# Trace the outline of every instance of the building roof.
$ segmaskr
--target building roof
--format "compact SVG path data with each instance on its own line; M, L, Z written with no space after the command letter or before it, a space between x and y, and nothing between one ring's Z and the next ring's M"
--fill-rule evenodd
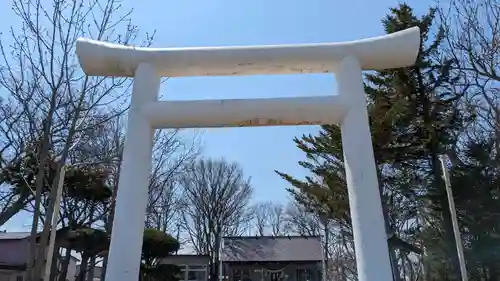
M322 244L320 236L273 236L251 237L223 237L222 261L235 262L241 262L264 261L268 262L291 261L322 261Z
M29 238L31 233L29 232L0 232L0 240L20 240L22 239Z

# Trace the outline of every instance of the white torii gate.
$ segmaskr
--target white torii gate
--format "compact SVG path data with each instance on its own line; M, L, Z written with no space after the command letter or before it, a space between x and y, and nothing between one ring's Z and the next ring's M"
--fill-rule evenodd
M148 190L152 153L152 138L154 129L167 128L225 127L295 125L312 124L341 124L342 140L356 255L358 277L360 281L392 281L392 276L372 145L361 70L376 70L412 66L415 61L420 47L420 32L417 26L403 31L383 36L349 42L337 43L271 46L183 48L138 48L82 39L77 40L76 53L84 72L91 76L134 77L134 82L128 119L128 125L121 169L106 277L106 281L138 281ZM206 76L230 76L264 74L329 73L334 72L338 86L338 95L294 98L246 99L181 101L157 101L161 77Z

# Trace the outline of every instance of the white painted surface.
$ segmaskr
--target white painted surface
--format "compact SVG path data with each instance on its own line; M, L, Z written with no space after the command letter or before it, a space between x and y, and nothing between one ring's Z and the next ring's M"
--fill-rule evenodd
M349 57L342 61L336 74L336 78L339 92L350 102L351 109L344 119L341 125L344 160L354 238L358 277L359 281L375 281L392 280L392 275L383 216L372 144L367 112L366 99L364 90L360 65L355 58Z
M151 158L153 128L174 127L272 126L279 125L321 123L325 124L342 123L342 137L356 252L358 275L359 281L390 281L392 277L374 159L362 78L362 70L411 66L418 55L420 40L419 28L411 29L380 37L344 43L251 47L232 47L153 49L125 47L83 39L77 41L77 54L84 71L89 75L135 77L116 206L106 280L111 281L134 281L138 279ZM191 101L157 102L160 76L201 76L333 72L337 73L339 96L304 98L265 99L259 100Z
M340 96L319 96L315 97L283 98L261 99L206 100L188 101L164 101L148 104L143 111L155 128L186 128L209 127L238 127L292 125L315 125L329 123L340 123L348 108L346 103L342 102Z
M448 157L445 155L440 155L440 159L443 176L445 183L446 190L449 207L452 223L455 240L459 262L462 281L468 281L468 276L465 257L464 255L463 242L461 235L460 229L458 224L457 211L455 205L454 198L451 186L451 182L446 159Z
M59 219L59 215L60 205L62 194L66 169L64 164L60 169L59 180L58 179L56 198L54 206L53 214L52 214L51 230L49 238L49 244L47 248L46 260L44 272L44 281L50 281L50 277L53 257L56 235L57 231L57 227L52 227L53 226L57 226Z
M145 62L155 66L160 76L176 77L187 76L225 76L259 74L316 73L334 72L335 65L345 57L350 56L356 57L360 61L362 68L366 70L402 67L413 64L419 49L420 33L416 27L391 34L362 40L340 43L262 46L218 47L186 48L143 48L118 45L85 39L81 39L77 41L76 51L84 72L89 75L104 76L122 76L133 77L135 70L140 63Z
M140 108L146 103L156 101L159 90L160 79L153 67L147 64L140 64L136 71L131 100L131 105L128 115L127 132L124 146L116 205L106 276L106 281L134 281L138 280L145 221L145 214L148 197L148 189L151 167L153 130L149 122L142 114Z

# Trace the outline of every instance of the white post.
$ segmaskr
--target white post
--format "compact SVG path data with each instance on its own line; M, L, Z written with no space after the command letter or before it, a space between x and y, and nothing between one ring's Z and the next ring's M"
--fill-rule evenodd
M122 162L112 231L110 248L106 273L106 281L137 281L139 276L141 253L145 220L145 214L148 197L148 187L150 175L152 156L152 147L153 129L141 110L143 105L157 100L160 82L160 78L154 68L148 64L140 64L135 72L130 109L128 113L128 122Z
M223 266L223 261L222 256L223 252L224 242L222 235L222 231L220 234L219 251L218 256L219 254L219 281L223 281L224 280L223 275L224 275Z
M352 57L347 57L342 60L336 71L336 78L339 93L350 103L350 109L341 125L345 169L349 195L350 210L353 230L358 276L359 281L392 281L392 274L388 250L387 237L385 229L375 163L367 110L367 105L362 78L362 70L358 61Z
M65 174L66 169L64 163L60 169L59 175L59 179L56 189L57 187L56 201L55 199L53 214L52 218L49 245L47 249L46 258L46 264L44 274L44 281L49 281L50 279L51 270L54 250L56 237L57 233L57 226L59 218L60 204L63 191Z
M325 250L326 252L325 241L326 237L327 237L326 233L328 230L328 224L325 224L324 235L320 235L320 240L322 252L322 259L321 263L322 271L321 281L327 281L328 269L327 271L326 263ZM325 239L322 238L325 237Z
M449 173L445 157L441 154L440 159L442 168L443 178L445 182L445 189L446 187L447 196L454 234L460 268L462 281L468 281L468 276L466 266L466 264L460 230L458 225L458 221L454 201Z

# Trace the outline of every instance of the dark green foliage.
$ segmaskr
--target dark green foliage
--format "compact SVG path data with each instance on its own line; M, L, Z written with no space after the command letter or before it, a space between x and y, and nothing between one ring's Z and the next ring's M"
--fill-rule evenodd
M108 233L103 230L88 227L80 225L72 225L72 226L59 229L56 235L56 242L59 247L63 247L68 250L73 250L81 254L81 261L80 268L75 280L80 281L84 281L87 273L89 262L92 258L107 252L109 248L110 237Z
M465 243L468 268L471 278L483 278L479 280L500 280L500 274L500 156L497 150L498 140L494 136L481 139L471 140L466 144L461 162L452 168L452 183L455 200L458 211Z
M291 183L294 188L287 189L294 197L294 199L306 207L309 211L317 213L322 217L335 220L338 223L350 228L350 218L347 191L344 175L342 157L342 148L340 138L340 130L335 126L328 126L323 126L319 136L302 136L301 140L295 137L294 141L299 149L303 150L306 154L308 161L298 163L303 167L311 170L312 176L307 177L305 181L298 180L289 175L276 171L280 176Z
M71 165L66 165L66 173L64 181L64 186L67 191L68 196L82 200L104 201L111 197L112 191L106 183L108 176L107 171L98 168L81 166L72 167ZM35 189L36 176L39 170L38 160L36 150L29 150L21 157L17 159L2 170L0 175L5 182L9 184L14 192L22 196L28 194L32 194ZM58 164L53 156L50 154L45 164L44 193L50 190L54 181Z
M180 268L174 265L168 265L160 263L161 258L166 257L175 253L179 249L180 245L178 241L168 234L156 229L146 228L144 232L142 251L142 258L143 262L141 265L141 281L175 281L181 278Z
M144 235L142 251L142 258L147 261L149 261L170 255L177 251L180 246L179 242L171 236L159 230L151 228L146 228L144 231Z
M95 255L108 250L109 246L109 241L110 239L109 234L102 230L87 227L83 226L70 228L70 227L62 228L58 230L56 238L59 245L63 245L68 248L75 250L76 252L85 253L90 256Z
M395 69L367 74L365 90L369 98L370 114L374 147L378 164L384 163L401 165L409 165L413 168L417 165L426 164L421 162L429 160L432 154L444 152L449 145L454 142L453 134L462 127L456 104L461 95L452 90L453 84L460 78L451 74L452 60L442 59L439 54L439 47L443 39L443 31L437 28L437 35L430 40L436 10L432 9L421 18L417 18L410 7L406 5L401 5L397 8L391 9L391 12L383 21L386 32L391 33L415 26L419 26L421 33L421 48L414 67ZM431 167L427 163L424 167Z
M367 96L372 138L380 185L388 220L387 231L393 248L406 252L420 253L421 249L394 236L393 234L414 239L428 238L430 244L440 245L438 251L443 258L439 265L452 265L441 278L445 281L449 270L456 272L456 253L446 197L438 156L449 149L456 140L455 136L462 128L462 117L456 107L462 95L455 90L454 85L461 78L452 71L455 62L443 56L440 49L444 34L441 28L434 26L435 10L431 9L423 17L417 17L408 5L402 4L392 10L382 21L387 34L418 25L421 32L421 47L415 66L411 67L366 73L365 78L365 89ZM331 125L322 126L318 136L303 136L294 140L298 148L306 153L307 161L299 163L313 174L303 182L283 173L277 173L294 186L290 191L298 202L302 203L312 211L326 215L330 218L345 225L349 223L348 202L345 182L340 127ZM432 237L424 237L420 233L422 229L409 227L404 229L399 229L401 221L417 219L424 205L439 226L440 232L434 232Z
M69 167L66 168L65 183L66 189L67 187L68 196L82 200L86 200L100 202L104 202L112 196L112 190L106 183L108 176L107 172L97 168L85 167L79 168Z
M462 129L462 116L459 115L458 104L461 94L456 92L454 86L461 78L451 71L455 62L440 55L440 46L444 38L443 29L433 27L435 12L434 8L421 18L417 18L410 7L402 4L396 9L391 9L391 13L382 21L387 32L394 32L413 26L419 26L422 38L420 52L414 67L389 70L366 75L366 91L370 101L370 115L376 159L379 165L384 163L384 170L380 173L382 184L392 197L396 194L404 195L402 199L408 202L418 200L421 204L411 206L416 214L424 205L431 213L439 227L439 231L432 231L433 236L425 236L428 257L440 256L438 266L449 266L448 270L437 270L448 274L436 274L441 277L457 278L458 264L448 204L438 156L449 150L456 141L455 135ZM401 184L404 177L410 181L406 184Z
M36 175L39 170L38 160L36 150L28 150L23 155L7 165L1 172L2 180L10 184L13 192L21 196L31 194L33 189L35 191L35 185ZM46 168L47 172L51 175L51 174L55 169L54 162L51 161L47 163ZM43 186L45 187L44 192L49 190L47 186Z
M181 272L179 267L174 265L160 264L161 258L174 254L178 250L180 246L179 242L171 236L159 230L146 228L144 231L142 251L141 276L140 281L176 281L181 279ZM86 264L91 257L98 255L105 254L109 248L110 236L106 231L80 226L73 226L72 228L68 227L58 230L56 239L59 245L72 249L82 254L82 261ZM77 279L84 280L86 269L80 272Z
M74 166L70 165L65 165L66 173L64 180L63 218L74 224L85 224L85 221L79 221L73 214L77 214L86 219L90 218L86 215L82 215L82 211L91 208L93 213L97 205L105 205L112 194L112 190L107 184L108 174L106 170L94 165L89 165L85 166L81 165ZM27 148L22 155L4 167L0 172L0 182L8 184L10 188L10 200L9 204L5 206L0 214L0 226L17 213L28 206L30 202L34 200L36 187L37 177L40 168L38 150L36 145L32 145ZM53 154L49 152L43 166L44 172L42 190L42 198L44 201L53 186L58 166L57 161Z

